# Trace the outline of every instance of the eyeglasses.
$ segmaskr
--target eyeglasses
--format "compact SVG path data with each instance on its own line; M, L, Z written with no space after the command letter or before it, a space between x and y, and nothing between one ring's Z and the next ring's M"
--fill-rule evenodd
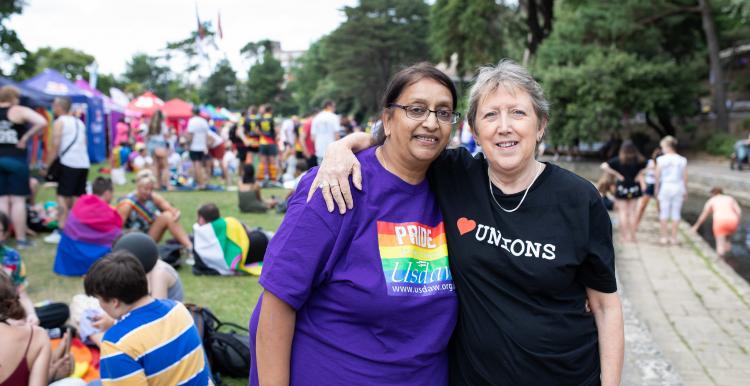
M408 106L392 103L388 105L389 109L394 107L403 109L405 112L407 117L416 120L426 120L429 116L430 113L434 113L438 121L445 124L456 124L461 115L461 114L448 109L432 110L421 106L409 105Z

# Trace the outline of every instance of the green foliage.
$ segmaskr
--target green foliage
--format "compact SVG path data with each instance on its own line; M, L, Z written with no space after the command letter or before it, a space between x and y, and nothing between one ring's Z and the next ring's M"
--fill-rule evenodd
M737 140L736 137L726 133L717 132L712 135L706 140L705 145L705 150L709 153L713 155L724 156L729 157L734 151L734 145Z
M275 103L281 95L284 78L284 71L279 61L273 57L271 50L264 50L262 60L253 65L248 72L248 79L245 86L245 105L258 105L266 103Z
M472 73L478 66L495 63L504 57L520 58L522 54L525 29L520 17L517 6L508 5L504 2L499 2L492 0L438 0L432 7L430 15L429 39L434 57L438 61L450 63L453 55L457 55L457 73L462 76Z
M238 95L237 80L236 74L228 60L224 59L218 63L214 71L206 80L201 87L199 95L202 102L211 104L215 106L221 106L235 109L240 107Z
M288 85L287 89L291 95L291 99L301 115L311 112L314 108L319 108L326 97L324 85L324 80L328 74L325 64L325 59L322 53L322 47L325 42L325 38L322 38L311 45L308 50L302 57L298 59L291 71L291 79Z
M422 1L406 0L362 0L357 7L344 7L347 20L328 36L322 48L322 56L325 60L327 75L319 86L321 90L325 90L326 96L335 99L338 111L364 116L372 115L378 110L379 101L390 78L398 69L429 58L429 49L427 41L429 6Z
M172 74L169 68L158 63L158 58L142 53L136 53L127 64L123 77L126 83L126 91L138 94L150 90L163 99L169 99L173 96L170 92L170 84L176 80L171 79Z
M576 137L584 139L599 139L605 133L621 128L624 117L645 111L648 117L658 117L658 125L652 118L649 122L659 135L674 134L671 117L697 114L696 101L702 90L700 83L705 73L705 50L700 31L700 15L692 13L678 13L660 18L652 17L661 14L665 15L673 8L665 1L626 0L617 4L590 0L575 1L575 6L565 3L558 6L554 32L542 44L535 59L534 68L542 82L553 107L548 134L554 142L562 143Z
M24 0L4 0L0 2L0 57L3 61L8 60L17 55L18 55L24 58L28 55L28 52L20 39L14 31L8 28L5 24L6 20L15 14L21 14L23 9L24 4ZM2 68L0 66L0 75L5 75Z
M61 48L41 47L26 58L25 66L19 69L18 77L22 79L32 77L47 68L55 69L70 80L74 80L79 76L83 78L88 78L88 72L87 67L91 65L95 60L94 56L75 49L65 47Z
M117 79L114 75L110 74L98 74L96 89L108 95L110 88L115 88L122 89L125 85L125 83Z

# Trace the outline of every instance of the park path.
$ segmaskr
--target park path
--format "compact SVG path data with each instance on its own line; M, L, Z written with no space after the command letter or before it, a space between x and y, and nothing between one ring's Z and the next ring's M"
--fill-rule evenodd
M639 229L637 244L616 243L618 276L625 314L626 354L623 385L750 385L750 286L725 263L717 259L713 249L683 222L680 228L680 244L676 246L663 246L658 243L658 227L655 208L652 204Z

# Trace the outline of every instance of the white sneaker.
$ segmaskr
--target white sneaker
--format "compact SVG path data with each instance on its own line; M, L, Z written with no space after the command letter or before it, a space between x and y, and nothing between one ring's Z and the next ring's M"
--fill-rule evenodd
M59 244L61 238L60 234L58 230L54 230L51 234L47 236L43 239L45 243L54 244Z

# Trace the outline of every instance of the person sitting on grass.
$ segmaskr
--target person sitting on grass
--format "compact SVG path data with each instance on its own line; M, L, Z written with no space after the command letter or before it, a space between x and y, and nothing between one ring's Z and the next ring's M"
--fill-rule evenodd
M137 258L127 251L115 251L94 263L84 279L84 286L86 294L97 298L102 309L112 318L119 321L105 332L101 346L101 380L106 385L167 385L188 384L213 385L209 372L209 368L199 334L194 324L192 316L182 303L171 300L157 299L149 295L149 287L146 272Z
M3 244L9 232L10 220L5 213L0 212L0 267L11 279L17 291L20 304L23 306L25 316L24 321L32 325L38 325L39 321L32 302L25 289L27 284L26 275L26 269L20 254L15 250Z
M231 275L247 273L257 275L262 260L271 235L260 229L249 229L237 219L232 217L221 217L219 209L214 203L208 203L201 206L197 211L198 221L193 227L194 235L194 256L196 263L193 268L194 275Z
M160 259L156 243L146 234L139 232L128 232L116 240L112 248L113 251L125 250L135 256L141 263L147 275L149 289L149 293L155 298L160 299L167 299L182 302L184 297L184 287L176 270L170 265Z
M112 179L97 176L92 185L92 193L81 196L74 205L66 221L57 250L53 269L55 273L68 276L81 276L85 274L93 262L110 252L112 243L122 232L122 220L117 211L110 206L114 193Z
M709 215L713 214L712 225L712 229L716 242L716 251L719 257L724 257L727 253L731 251L731 243L729 239L736 231L739 225L741 216L741 208L735 199L728 195L724 194L723 189L719 187L715 187L711 189L711 198L706 202L702 211L696 222L691 229L696 232L705 221Z
M0 348L0 364L0 385L23 385L38 386L47 385L51 351L49 339L45 330L37 326L31 325L19 325L11 322L15 320L22 320L27 319L26 306L21 303L20 296L14 279L3 271L0 271Z
M243 168L243 173L242 178L238 186L238 199L240 211L244 213L264 213L268 210L276 206L277 202L275 198L268 200L262 198L260 185L255 178L255 167L251 164L245 164Z
M140 231L148 234L154 241L159 242L167 229L174 237L185 249L192 250L192 244L186 232L179 223L180 211L172 206L167 200L154 191L157 181L151 170L143 170L136 175L136 191L129 194L125 197L121 198L117 206L117 210L124 223L124 229Z

